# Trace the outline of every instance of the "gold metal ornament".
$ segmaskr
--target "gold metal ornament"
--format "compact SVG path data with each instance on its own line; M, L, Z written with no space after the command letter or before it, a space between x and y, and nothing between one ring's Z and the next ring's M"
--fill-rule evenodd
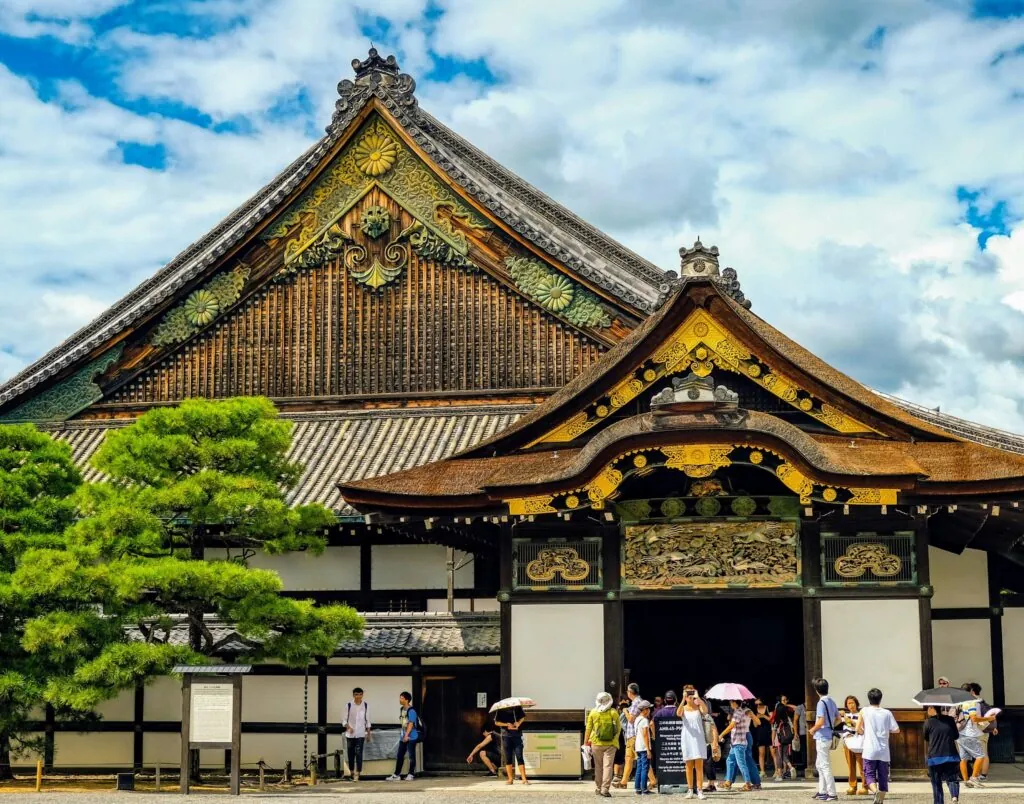
M857 543L849 546L845 553L836 560L834 565L836 573L842 577L852 579L862 577L869 569L876 577L894 577L900 573L903 563L900 557L889 552L886 545L879 543Z
M354 154L358 168L364 173L372 177L378 177L388 172L395 163L398 153L398 149L394 141L389 137L377 134L367 134L356 146Z
M540 551L537 558L527 563L526 574L530 580L540 583L548 583L554 580L556 576L561 576L562 580L568 582L576 582L584 580L588 577L591 571L591 565L579 556L578 552L572 548L545 548Z

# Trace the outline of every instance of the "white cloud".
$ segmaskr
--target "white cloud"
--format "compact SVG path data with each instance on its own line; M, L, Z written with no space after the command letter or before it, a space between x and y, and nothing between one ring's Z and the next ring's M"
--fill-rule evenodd
M50 36L71 43L81 43L91 38L92 32L89 21L125 4L129 0L4 0L0 5L0 31L15 37L27 38Z
M0 117L0 197L16 199L0 218L10 292L0 304L4 322L50 286L47 275L73 276L66 296L107 303L183 247L299 153L329 119L339 78L350 76L349 61L367 51L361 24L383 16L390 24L381 52L398 43L403 68L418 77L420 103L483 149L583 216L665 268L675 267L677 248L699 234L737 268L756 312L862 382L1001 427L1024 427L1024 224L990 240L984 254L956 196L957 187L988 188L976 205L984 213L1003 200L1017 217L1024 216L1024 151L1018 144L1024 116L1024 58L1007 56L1024 42L1024 20L972 20L966 2L839 0L830 4L632 0L522 0L513 15L501 4L446 0L442 16L425 25L426 0L327 4L306 0L237 0L183 6L199 18L233 20L222 33L201 38L118 29L97 39L96 48L121 60L118 82L131 97L165 99L193 107L217 121L242 119L252 133L222 134L154 115L141 117L68 84L57 101L42 103L25 81L0 71L0 93L17 113ZM73 327L54 320L34 333L0 323L0 373L44 350ZM502 83L491 87L461 76L451 84L425 80L433 53L455 60L483 60ZM115 145L123 139L166 146L168 169L158 172L119 163ZM268 113L301 95L307 105L288 115Z

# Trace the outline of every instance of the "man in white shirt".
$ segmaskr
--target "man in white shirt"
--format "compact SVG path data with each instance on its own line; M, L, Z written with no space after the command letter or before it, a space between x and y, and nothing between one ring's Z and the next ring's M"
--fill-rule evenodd
M364 699L363 689L357 686L353 691L353 699L347 704L342 724L346 737L348 766L353 781L359 781L363 762L363 751L365 740L370 734L372 728L368 715L368 706Z
M863 734L863 765L864 781L874 795L874 804L882 804L889 789L889 773L891 758L889 743L889 735L900 731L897 723L891 711L880 706L883 694L879 689L874 688L868 691L869 706L861 711L857 727L857 734Z

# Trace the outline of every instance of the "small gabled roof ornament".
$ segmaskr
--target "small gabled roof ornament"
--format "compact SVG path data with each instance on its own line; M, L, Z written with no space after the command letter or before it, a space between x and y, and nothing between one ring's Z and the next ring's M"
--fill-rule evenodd
M719 250L717 246L705 247L698 238L691 248L683 247L679 248L680 262L680 275L678 279L673 271L665 272L668 282L660 287L662 303L676 288L690 280L702 278L712 280L720 290L746 309L751 308L751 302L747 300L740 287L737 271L727 266L723 271L719 266Z
M651 399L651 408L653 413L678 413L723 412L736 411L738 407L738 394L721 385L716 387L712 376L701 377L691 371L684 377L673 377L671 386L663 389Z
M381 57L376 49L371 47L365 60L353 59L351 63L355 74L355 80L345 79L339 82L337 89L339 95L331 123L326 129L329 134L339 125L343 128L348 122L348 114L352 109L361 107L372 94L382 99L388 107L400 117L405 112L415 109L417 102L414 94L416 86L415 80L409 75L401 72L395 56Z

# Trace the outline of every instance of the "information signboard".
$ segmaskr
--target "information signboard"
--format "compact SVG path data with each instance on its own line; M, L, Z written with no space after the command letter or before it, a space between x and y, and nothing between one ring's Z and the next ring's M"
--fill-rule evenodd
M682 749L681 731L683 720L677 717L659 718L655 721L656 729L654 745L655 765L659 791L663 788L675 787L686 788L686 772Z
M580 732L538 732L524 731L524 764L529 774L546 777L580 778L582 774L581 736Z
M233 738L233 718L234 684L230 682L202 682L194 681L191 686L189 741L195 743L231 743Z

